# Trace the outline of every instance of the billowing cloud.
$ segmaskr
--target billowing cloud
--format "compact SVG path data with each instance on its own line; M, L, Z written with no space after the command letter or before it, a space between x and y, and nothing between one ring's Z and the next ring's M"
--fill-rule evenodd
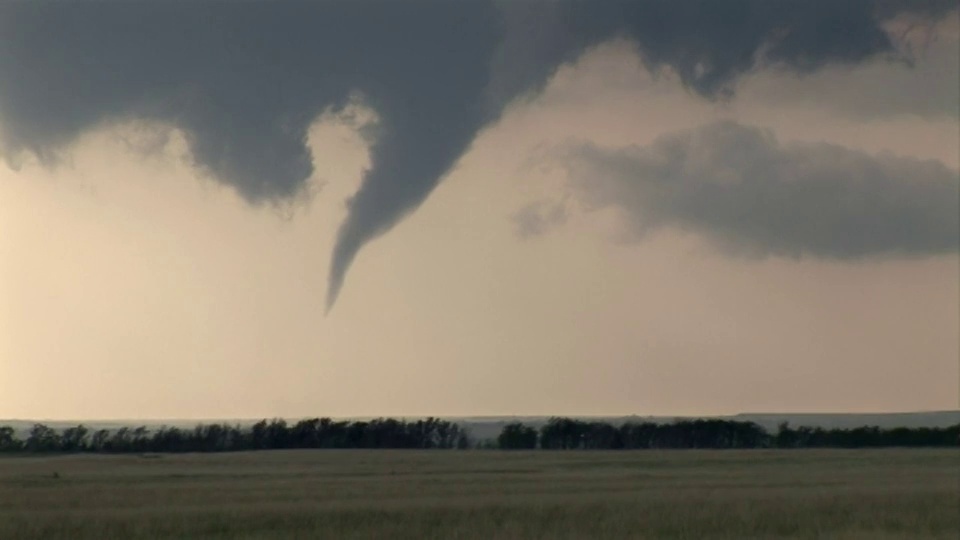
M503 107L518 95L541 87L559 64L577 57L585 48L615 37L631 39L649 69L672 68L686 85L707 98L729 93L737 76L763 66L779 66L805 74L828 64L846 65L879 56L896 56L896 45L884 25L906 13L919 20L934 20L957 5L952 1L875 1L811 2L804 0L677 1L593 0L497 3L491 0L332 1L328 2L64 2L33 0L0 3L0 150L13 162L25 151L49 163L84 131L117 119L140 118L165 122L183 131L197 167L232 187L252 202L297 196L314 170L305 142L308 125L326 110L339 108L359 94L380 119L367 170L340 229L329 276L328 304L334 303L348 268L363 245L387 230L423 202L484 126L497 119Z
M892 32L898 35L899 47L906 51L915 51L904 56L909 68L900 62L888 62L878 58L853 67L834 65L804 77L783 77L774 70L751 75L747 84L739 86L737 98L742 102L759 103L775 106L809 106L829 109L832 114L863 121L909 115L935 121L960 118L960 14L956 10L933 26L914 26L907 18L888 25Z
M877 156L831 144L782 144L768 131L724 120L695 130L662 136L650 145L610 151L587 145L575 147L565 156L573 186L590 208L616 207L623 212L630 231L638 238L659 227L677 227L703 235L738 254L751 255L808 256L843 259L888 255L925 255L956 252L960 246L960 174L938 162L882 154Z

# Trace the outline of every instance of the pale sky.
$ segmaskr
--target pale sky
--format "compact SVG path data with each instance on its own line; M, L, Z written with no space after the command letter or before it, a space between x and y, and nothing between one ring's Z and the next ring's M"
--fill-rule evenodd
M306 142L313 169L296 194L264 197L197 156L197 134L164 117L109 115L57 145L58 159L37 159L4 120L30 121L0 96L0 132L7 131L7 163L0 162L0 418L70 419L229 418L403 415L703 415L745 412L872 412L957 409L960 405L960 270L956 232L960 157L958 21L955 9L933 28L903 38L916 46L913 67L878 56L801 73L784 69L753 70L736 79L731 98L705 99L669 63L651 74L631 39L604 39L546 78L545 86L514 99L499 118L484 126L425 201L365 239L328 314L331 262L348 205L371 166L369 143L381 134L376 108L360 96L343 112L312 116Z

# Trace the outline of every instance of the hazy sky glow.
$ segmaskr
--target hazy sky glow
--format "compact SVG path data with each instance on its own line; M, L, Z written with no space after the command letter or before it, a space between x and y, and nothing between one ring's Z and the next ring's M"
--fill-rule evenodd
M369 26L370 46L336 59L332 53L291 58L272 36L261 41L221 35L240 26L194 25L196 44L228 43L221 50L194 55L196 66L176 62L185 52L157 52L156 76L135 58L83 54L84 26L103 22L92 14L75 32L37 47L28 28L55 24L57 17L0 7L0 418L217 418L327 415L722 414L748 411L897 411L960 408L960 24L956 8L891 16L861 28L860 42L833 42L823 27L834 19L798 15L793 25L763 12L755 17L759 38L729 41L725 17L657 15L685 30L676 44L639 23L626 29L605 26L613 17L599 7L593 15L571 19L589 3L523 3L527 8L470 3L469 19L459 33L471 35L448 49L450 54L420 62L380 58L388 39L409 39L408 33L377 32L377 18L348 13L345 19ZM448 25L457 16L430 2L405 3L413 28ZM409 54L461 38L447 28L425 33ZM836 15L844 25L860 22L859 9L873 10L868 1ZM805 21L820 25L822 41L804 42ZM114 27L104 51L131 37ZM764 27L791 30L773 43ZM203 61L237 59L205 72ZM727 9L754 9L759 4L731 2ZM289 78L315 60L316 72Z

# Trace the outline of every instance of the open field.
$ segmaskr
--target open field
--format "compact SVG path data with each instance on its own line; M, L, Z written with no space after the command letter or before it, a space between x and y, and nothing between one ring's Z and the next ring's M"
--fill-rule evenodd
M440 451L271 451L227 454L26 456L0 458L0 538L138 539L145 538L491 538L934 538L955 539L960 529L960 454L955 450L879 450L558 452Z

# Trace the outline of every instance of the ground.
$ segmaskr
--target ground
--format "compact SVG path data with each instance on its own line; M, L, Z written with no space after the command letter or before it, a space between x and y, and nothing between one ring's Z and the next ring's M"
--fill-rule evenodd
M876 449L870 450L640 451L547 452L453 451L270 451L221 454L20 456L0 457L0 539L61 538L70 539L215 538L388 538L392 539L589 538L845 538L849 539L926 538L956 539L960 529L960 453L955 449L931 450Z

